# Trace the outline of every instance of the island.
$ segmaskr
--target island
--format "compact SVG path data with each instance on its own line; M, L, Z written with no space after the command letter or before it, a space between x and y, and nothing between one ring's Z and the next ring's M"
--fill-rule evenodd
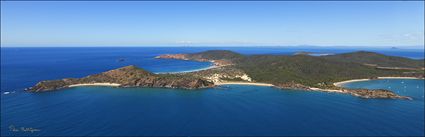
M154 58L161 59L167 59L190 60L206 62L213 62L214 66L208 69L191 72L154 74L138 67L132 65L81 78L67 78L59 80L48 80L39 82L35 86L25 89L30 92L36 92L51 91L78 86L88 86L92 85L103 86L130 87L150 87L190 89L209 88L225 84L244 84L262 86L269 86L284 89L301 89L298 91L310 91L331 92L347 94L363 98L381 98L404 99L411 99L410 97L398 95L392 91L381 89L348 89L341 86L338 82L356 79L375 79L393 77L418 78L424 79L424 60L416 60L407 58L383 55L378 53L363 51L321 56L311 56L307 54L283 55L245 55L226 50L211 50L202 52L187 54L168 54L160 55Z

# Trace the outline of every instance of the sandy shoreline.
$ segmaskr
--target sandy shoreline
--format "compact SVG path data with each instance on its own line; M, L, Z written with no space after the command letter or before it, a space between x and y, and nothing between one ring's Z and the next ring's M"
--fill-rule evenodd
M204 68L203 68L192 70L183 71L175 72L164 72L154 73L157 74L172 74L185 73L194 72L206 70L221 67L219 66L213 65L215 66L211 66Z
M317 91L332 92L335 92L344 93L344 91L340 90L327 89L315 88L311 87L308 89L312 90Z
M213 84L218 85L248 85L263 86L275 86L272 84L265 83L261 83L245 82L217 82Z
M344 84L353 82L366 81L370 80L371 79L351 79L353 80L348 80L339 82L333 83L333 85L338 87L342 87L343 84L344 86Z
M85 83L83 84L76 84L70 85L67 87L72 87L87 86L110 86L115 87L120 86L120 84L114 83Z
M194 72L206 70L215 68L222 67L218 65L215 65L213 61L209 61L214 64L211 66L210 66L203 68L191 70L182 71L174 72L158 72L154 74L172 74L185 73Z
M345 85L343 84L354 82L365 81L374 80L372 79L353 79L351 80L343 81L334 83L334 85L338 87L342 87L342 85ZM376 79L419 79L421 78L411 77L379 77Z
M419 79L421 78L413 77L378 77L378 79Z

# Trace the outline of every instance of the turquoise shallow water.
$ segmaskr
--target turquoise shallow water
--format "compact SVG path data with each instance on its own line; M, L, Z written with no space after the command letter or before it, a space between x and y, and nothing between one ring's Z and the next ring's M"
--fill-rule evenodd
M342 86L349 88L356 88L377 89L385 89L390 90L398 94L406 96L410 96L414 98L412 99L419 100L424 100L424 92L410 92L413 91L419 91L424 89L424 85L423 80L407 79L382 79L378 80L375 80L363 81L348 83L347 83Z
M210 65L193 62L183 62L172 60L163 61L151 59L156 55L166 53L171 49L147 49L143 48L115 49L64 49L14 49L6 51L2 49L1 76L1 91L16 91L6 95L1 93L1 135L65 135L69 136L76 135L183 135L187 136L202 135L343 135L360 135L364 136L385 135L405 136L409 135L424 136L424 80L379 80L350 83L344 86L351 88L382 88L391 90L403 95L411 96L415 100L369 99L363 99L344 94L283 90L270 87L231 85L226 85L210 89L190 90L154 88L121 88L99 87L78 87L55 92L49 92L37 94L22 92L23 88L30 86L41 80L68 77L77 77L100 72L129 64L135 64L156 72L178 70L198 69ZM9 126L35 128L40 130L33 133L29 132L15 132L10 130ZM202 49L184 49L178 48L170 51L177 53L195 52ZM116 59L122 57L127 59L123 62L117 62Z
M2 108L2 112L9 112L2 117L2 126L12 124L16 126L34 127L42 130L35 133L13 133L6 130L1 131L7 135L131 135L423 135L424 123L423 115L424 111L423 99L418 92L423 92L423 80L405 82L410 85L420 84L422 89L406 91L406 94L417 95L414 100L368 99L362 99L342 94L288 90L282 90L270 87L231 85L208 89L194 90L165 89L157 88L120 88L98 87L80 87L64 90L60 92L52 92L37 94L18 93L11 95L17 98L5 98L2 103L17 102L13 99L25 100L17 104ZM398 87L393 82L392 87Z

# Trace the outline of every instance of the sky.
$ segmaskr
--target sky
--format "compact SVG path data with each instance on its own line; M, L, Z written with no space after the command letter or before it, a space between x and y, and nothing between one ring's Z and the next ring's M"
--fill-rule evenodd
M309 1L296 2L284 1L253 2L245 1L224 2L212 1L194 2L196 1L178 2L162 1L158 2L140 1L128 1L124 2L112 1L69 1L65 2L55 1L1 1L1 47L26 46L160 46L290 46L303 45L326 46L424 46L424 1L383 1L379 2L365 1L342 1L338 2L324 1L313 2Z

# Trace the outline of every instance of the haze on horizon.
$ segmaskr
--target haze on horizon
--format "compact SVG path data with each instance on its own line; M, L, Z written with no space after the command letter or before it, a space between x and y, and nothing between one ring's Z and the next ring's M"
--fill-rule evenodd
M1 47L35 46L54 46L58 47L73 46L289 46L300 45L337 46L424 47L424 1L385 1L379 2L361 1L327 2L323 1L313 2L309 1L295 2L284 1L252 2L213 2L209 1L199 2L178 2L162 1L158 2L138 1L127 1L123 2L113 1L69 1L65 2L53 1L1 1Z

